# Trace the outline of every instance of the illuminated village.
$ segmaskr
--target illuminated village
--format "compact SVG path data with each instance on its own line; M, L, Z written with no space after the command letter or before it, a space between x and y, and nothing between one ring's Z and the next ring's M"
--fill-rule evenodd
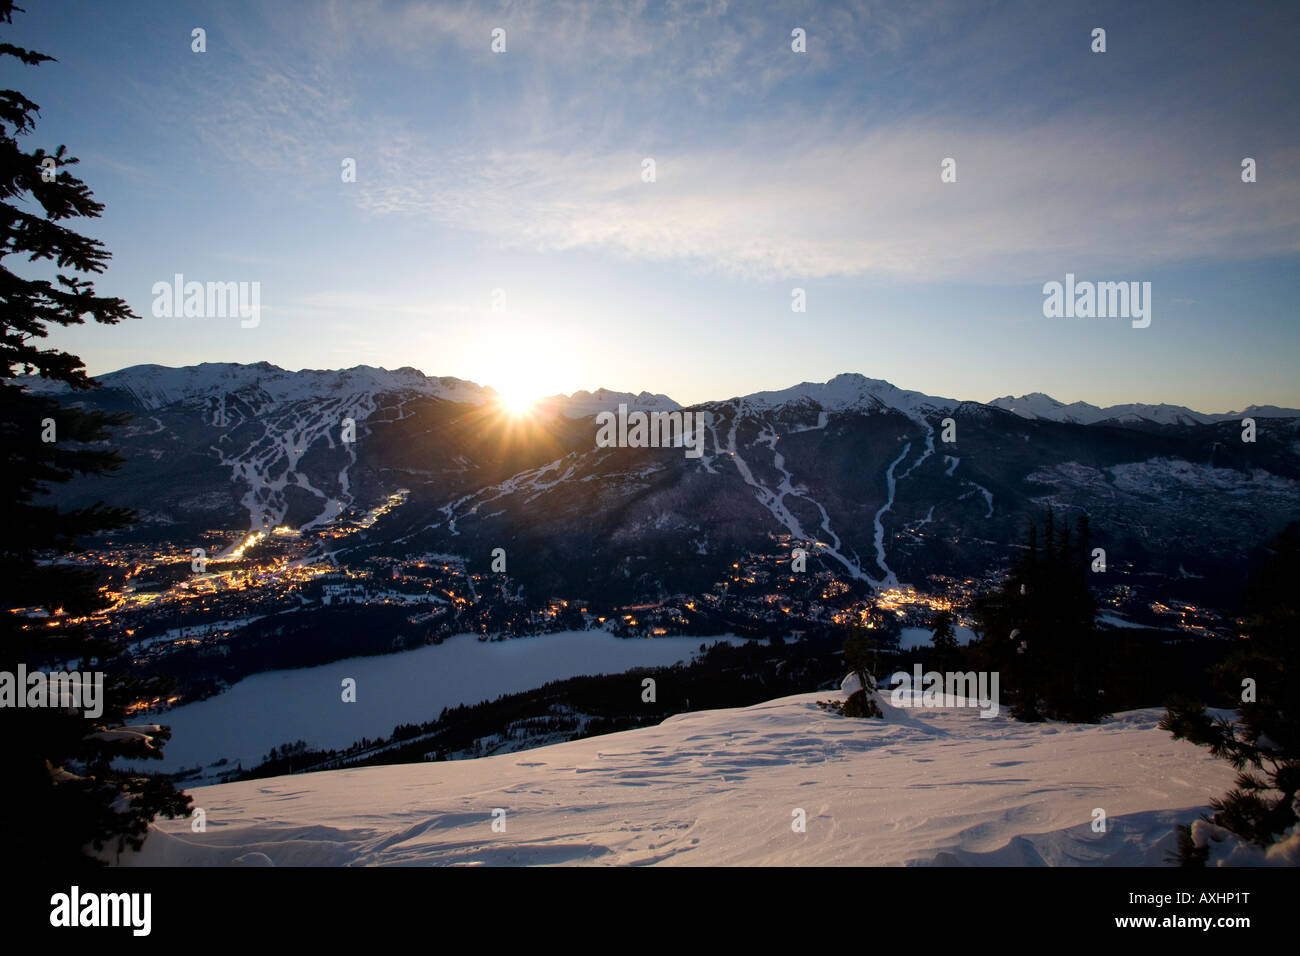
M152 667L187 650L225 657L251 624L310 610L383 609L403 633L395 649L436 642L458 633L477 633L481 640L499 640L567 630L604 629L622 638L730 634L754 638L798 638L809 631L879 626L887 614L901 627L926 628L937 611L951 612L957 625L971 627L971 601L1001 580L999 574L963 579L933 575L922 586L906 585L874 591L867 583L810 563L805 571L795 571L790 554L801 545L787 534L771 534L771 548L734 559L704 593L672 595L650 603L607 607L579 595L528 597L507 574L470 572L463 557L451 554L372 555L358 561L347 561L347 543L407 499L403 489L369 512L342 514L322 528L299 530L282 525L236 537L213 530L200 546L144 546L111 542L62 560L101 570L104 610L76 621L127 648L132 667ZM1227 634L1225 622L1212 612L1175 601L1141 603L1130 585L1120 583L1099 594L1103 622L1119 611L1142 614L1147 626L1202 636ZM135 702L138 710L163 709L184 699L185 694ZM37 613L19 609L36 628L46 624ZM1111 617L1114 626L1142 626Z

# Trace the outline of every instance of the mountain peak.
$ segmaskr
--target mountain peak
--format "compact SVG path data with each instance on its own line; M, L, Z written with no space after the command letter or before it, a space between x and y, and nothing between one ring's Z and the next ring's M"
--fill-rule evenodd
M962 403L958 400L931 396L918 392L901 389L887 381L867 377L859 373L847 372L838 374L824 383L804 382L783 390L758 392L738 399L750 405L771 408L794 403L812 403L826 411L895 409L911 416L927 411L950 410Z

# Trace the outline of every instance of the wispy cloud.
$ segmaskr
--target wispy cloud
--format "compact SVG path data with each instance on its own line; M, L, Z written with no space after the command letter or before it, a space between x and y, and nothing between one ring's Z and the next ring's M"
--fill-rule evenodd
M345 195L371 216L416 218L506 247L552 252L580 249L761 279L861 276L920 280L1041 281L1065 271L1119 273L1205 259L1230 260L1295 253L1300 246L1300 150L1293 132L1277 133L1256 157L1266 171L1249 187L1239 181L1239 149L1205 142L1213 118L1193 109L1153 117L1151 110L1076 111L1065 117L1012 109L993 115L824 113L801 99L765 98L804 69L842 68L855 55L874 70L907 49L923 64L931 58L924 31L952 34L960 7L934 2L905 8L864 2L833 10L798 4L778 15L709 2L648 7L645 3L393 4L329 2L313 19L272 11L263 25L286 45L253 42L232 23L232 46L248 68L206 78L197 132L210 154L265 173L290 190L329 182L344 155L358 160L358 180ZM472 109L428 95L446 124L432 123L418 102L408 110L374 108L357 92L367 63L383 57L425 70L443 55L456 56L454 78L471 71L485 98ZM726 100L689 125L673 127L658 102ZM807 23L819 54L804 61L787 49L790 25ZM507 28L511 52L495 61L487 48L494 25ZM965 42L995 53L998 32L981 28ZM947 156L957 160L957 183L941 184L938 164ZM648 156L657 163L657 182L641 182L641 161ZM629 115L627 103L639 94L652 105ZM607 116L598 134L591 135L591 115ZM519 69L515 84L501 81L507 69Z
M1293 173L1300 150L1270 155L1271 183L1242 184L1235 158L1222 150L1210 156L1189 148L1190 129L1109 123L1104 139L1086 124L1065 121L1028 127L899 124L877 129L748 129L747 141L724 150L666 149L656 154L657 182L641 182L641 154L534 151L439 155L408 141L377 156L378 173L357 193L362 206L378 213L417 216L516 246L545 250L602 249L635 259L688 261L700 267L760 278L866 275L928 279L1024 280L1068 269L1141 269L1205 257L1229 260L1295 252L1300 235L1300 182ZM947 156L957 160L957 183L940 183L940 161Z

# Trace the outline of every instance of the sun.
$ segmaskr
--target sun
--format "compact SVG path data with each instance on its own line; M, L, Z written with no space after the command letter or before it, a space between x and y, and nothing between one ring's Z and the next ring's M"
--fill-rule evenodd
M483 377L496 391L495 405L503 415L516 419L532 419L542 412L546 404L546 396L553 393L559 383L555 381L554 366L547 343L529 341L525 344L513 343L509 350L496 353L490 357L491 371Z
M532 390L517 387L501 389L498 393L500 402L505 411L515 417L531 415L538 397Z

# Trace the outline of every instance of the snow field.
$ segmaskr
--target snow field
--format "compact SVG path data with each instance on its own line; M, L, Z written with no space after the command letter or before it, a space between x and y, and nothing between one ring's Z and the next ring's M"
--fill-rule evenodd
M1231 767L1157 729L1158 708L1124 713L1100 725L1026 724L961 708L898 709L881 699L884 721L836 717L817 702L843 693L827 691L784 698L746 708L681 714L653 727L473 760L336 771L193 789L194 804L206 810L207 831L194 834L188 820L158 821L134 865L557 865L1162 865L1175 846L1175 824L1194 821L1211 799L1231 786ZM506 832L494 832L492 811L505 809ZM1091 828L1095 807L1106 813L1106 832ZM791 828L799 809L806 816L806 833Z

